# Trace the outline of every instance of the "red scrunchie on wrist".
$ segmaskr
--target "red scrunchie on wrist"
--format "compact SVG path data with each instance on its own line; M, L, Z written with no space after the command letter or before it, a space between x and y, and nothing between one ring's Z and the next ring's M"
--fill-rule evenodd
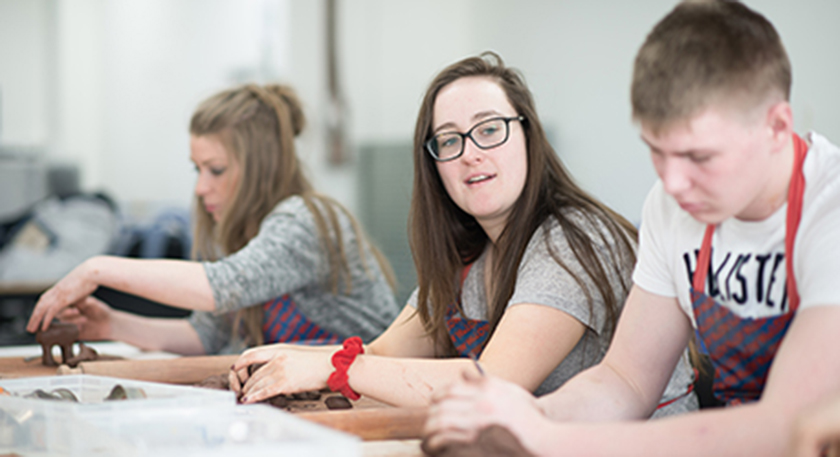
M350 366L354 361L357 355L365 353L362 345L362 341L357 335L344 341L343 348L334 353L331 360L335 370L329 377L327 381L328 387L333 391L337 391L346 397L352 400L358 400L361 396L351 388L348 383L349 379L347 372Z

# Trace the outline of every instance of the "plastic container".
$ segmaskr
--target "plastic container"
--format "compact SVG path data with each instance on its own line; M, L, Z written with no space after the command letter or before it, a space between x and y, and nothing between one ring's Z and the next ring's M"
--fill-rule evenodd
M0 387L15 395L0 395L0 453L15 452L27 455L42 453L50 455L69 454L84 446L83 441L96 438L107 444L107 437L100 437L83 419L88 416L103 417L109 415L116 417L135 415L140 411L158 408L173 410L184 407L201 406L211 408L232 407L235 403L235 395L229 391L216 390L91 375L70 375L70 376L0 379ZM75 395L79 402L58 401L21 397L38 389L49 392L60 388L67 389ZM117 384L129 389L141 389L146 398L109 401L103 401Z
M101 434L109 438L100 442L79 443L72 451L73 455L120 455L166 457L195 456L226 457L244 455L249 457L264 456L294 456L299 457L318 456L356 457L360 454L360 441L357 437L343 433L300 419L289 413L266 405L238 405L223 407L159 408L139 410L132 414L120 414L100 413L86 416L84 426L89 425L101 430Z

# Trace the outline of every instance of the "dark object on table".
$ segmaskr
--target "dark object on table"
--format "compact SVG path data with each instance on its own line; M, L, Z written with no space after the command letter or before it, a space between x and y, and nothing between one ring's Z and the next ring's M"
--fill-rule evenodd
M516 437L507 428L497 425L492 425L481 430L475 441L468 443L452 443L435 450L430 449L425 438L421 444L421 449L425 455L436 457L533 457L533 455L524 448Z
M125 400L136 399L143 399L147 397L144 390L141 388L129 387L125 387L120 384L116 384L112 389L108 396L103 400L106 401Z
M229 378L227 373L210 376L206 378L202 381L194 385L196 387L210 388L214 389L225 390L230 390Z
M306 391L304 392L295 393L290 395L293 400L316 401L321 399L321 391Z
M64 363L74 368L81 362L86 361L92 361L99 360L100 357L96 350L88 346L83 343L79 343L80 351L79 349L79 354L74 356L69 359L65 359Z
M279 408L287 408L289 405L289 398L282 394L280 394L262 401L264 403L270 404L272 406Z
M325 400L325 404L329 410L334 410L348 409L352 408L352 405L348 399L343 396L338 395L329 397Z
M260 402L292 412L296 412L309 411L323 409L348 409L353 407L352 403L342 396L332 396L322 401L324 394L320 391L306 391L293 394L280 394ZM223 374L213 375L194 385L196 387L211 388L225 390L230 390L230 386L228 374ZM252 374L264 364L255 364L248 367L249 374Z
M43 348L42 363L46 366L58 366L52 355L52 348L55 344L60 346L62 355L62 362L66 364L70 361L73 355L72 350L73 344L78 340L79 334L79 330L76 325L65 323L53 322L47 330L39 330L36 335L36 340Z
M253 374L265 365L265 363L259 363L257 364L252 364L248 366L248 373L249 377L254 375Z

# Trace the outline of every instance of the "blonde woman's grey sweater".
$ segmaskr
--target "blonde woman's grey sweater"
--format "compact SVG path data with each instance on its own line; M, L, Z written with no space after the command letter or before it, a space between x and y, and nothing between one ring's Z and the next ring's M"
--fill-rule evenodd
M203 263L214 297L216 308L215 312L194 312L190 320L208 354L239 352L247 346L242 337L232 338L233 318L238 310L252 306L260 306L270 300L288 294L301 312L316 325L344 337L359 335L366 343L379 335L391 322L399 311L394 295L368 245L364 243L360 256L360 244L349 217L337 210L341 235L349 269L351 286L347 288L341 280L338 294L333 294L329 284L329 262L319 237L314 218L301 197L295 196L282 201L262 222L257 236L239 251L218 261Z

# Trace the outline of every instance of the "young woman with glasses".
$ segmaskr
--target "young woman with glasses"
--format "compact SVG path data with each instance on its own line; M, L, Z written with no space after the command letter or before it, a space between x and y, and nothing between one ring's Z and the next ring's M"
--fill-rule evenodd
M365 236L352 215L336 201L316 192L304 175L295 151L295 138L306 124L301 105L291 88L280 85L249 85L224 90L205 100L194 112L190 126L190 157L196 169L193 252L202 262L190 261L93 257L75 269L40 298L27 326L31 332L48 326L54 316L79 325L82 340L112 339L128 342L144 349L161 350L190 355L240 352L249 346L280 342L336 343L356 334L369 341L377 337L399 313L390 280L390 266ZM188 319L148 318L116 310L90 296L100 284L176 307L195 310Z
M606 351L620 309L631 283L630 276L635 259L636 230L630 223L579 188L564 169L545 136L528 89L516 71L505 66L499 56L489 53L457 62L440 73L428 89L419 111L414 140L415 175L409 227L411 244L418 275L418 287L396 321L377 339L363 348L303 350L281 345L250 349L236 362L230 381L250 403L279 393L331 387L351 395L362 394L394 405L413 406L428 404L434 392L459 379L465 370L488 372L512 381L539 395L553 391L576 373L598 362ZM664 396L673 401L659 412L665 414L696 408L696 398L688 391L693 378L686 364L681 364ZM246 369L250 364L269 362L249 377Z

